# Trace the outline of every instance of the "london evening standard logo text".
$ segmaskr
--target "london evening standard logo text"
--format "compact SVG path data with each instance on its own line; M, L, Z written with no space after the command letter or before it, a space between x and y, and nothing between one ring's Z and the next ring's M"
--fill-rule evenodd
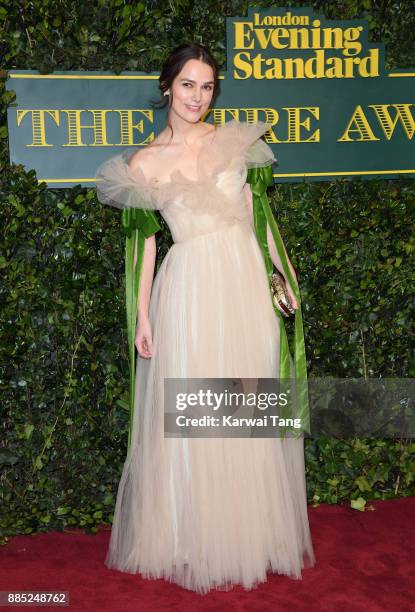
M379 77L379 49L375 47L370 48L362 43L363 26L324 25L323 20L307 15L293 14L289 11L282 15L264 15L256 11L248 18L234 21L232 59L234 79L304 79L374 77Z

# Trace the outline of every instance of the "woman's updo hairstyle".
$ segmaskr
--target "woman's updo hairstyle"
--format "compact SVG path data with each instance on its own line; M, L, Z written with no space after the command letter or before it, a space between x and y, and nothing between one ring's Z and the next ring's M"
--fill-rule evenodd
M218 67L215 60L207 49L202 45L195 43L184 43L173 49L163 64L159 79L159 89L161 93L161 98L153 103L158 108L164 108L167 104L170 109L172 102L172 94L163 95L171 87L174 80L181 71L184 66L189 60L194 59L199 60L211 66L214 77L214 82L212 98L212 104L219 91Z

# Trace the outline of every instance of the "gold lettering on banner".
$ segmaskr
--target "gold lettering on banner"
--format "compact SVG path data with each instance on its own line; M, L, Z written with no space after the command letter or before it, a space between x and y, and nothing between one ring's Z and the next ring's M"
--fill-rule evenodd
M57 127L61 127L61 113L65 113L67 117L67 142L58 146L69 147L122 146L137 146L149 144L155 137L152 131L143 141L138 143L134 141L135 130L142 136L146 128L145 120L153 120L153 110L129 109L27 109L16 111L17 126L20 126L25 117L29 116L32 121L32 143L25 146L34 147L50 147L55 146L47 142L46 116L51 117ZM114 143L108 141L107 126L107 116L110 112L118 115L117 125L120 131L120 142ZM82 137L84 130L93 130L93 140L91 144L85 143ZM85 113L91 113L93 120L92 124L85 124L81 123L82 118ZM144 116L134 124L133 120L134 113L140 113Z
M320 142L320 129L316 129L308 138L304 139L301 138L301 128L303 127L310 132L311 127L310 116L306 117L303 121L300 120L301 116L301 111L308 111L315 119L319 120L319 107L294 107L292 108L283 108L287 111L288 117L288 138L285 142L289 143L294 142Z
M284 15L269 15L265 16L254 12L252 20L234 21L233 76L236 80L253 79L304 79L374 77L379 77L379 49L375 48L368 49L368 54L362 57L363 45L360 39L364 26L339 27L322 26L320 19L314 19L310 22L309 16L294 15L289 11ZM287 50L312 53L287 57L282 53ZM331 56L330 52L338 52Z
M65 147L80 146L88 146L82 140L82 130L87 129L92 129L93 131L94 140L91 146L108 146L106 126L106 114L111 111L102 109L93 110L89 109L86 111L79 109L62 109L61 112L66 114L68 119L68 143L61 145ZM92 125L85 125L81 124L81 115L86 112L92 113L93 119Z
M77 147L113 146L115 147L144 146L154 141L154 134L152 130L144 137L144 133L148 131L148 120L152 129L152 110L140 109L100 109L96 110L82 109L25 109L16 111L18 127L26 117L32 118L32 142L27 147L50 147L54 146ZM264 107L237 109L232 108L210 109L203 120L210 116L215 124L222 125L230 119L252 123L262 120L270 124L275 128L280 125L282 110L286 113L287 134L285 139L278 138L275 132L271 130L265 134L265 139L269 144L290 143L320 142L321 131L318 126L313 131L313 121L320 121L320 106L304 106L302 107L282 107L279 111L275 108ZM394 104L369 104L365 110L360 104L355 108L342 135L336 140L340 142L367 142L382 140L374 133L373 114L384 135L389 142L393 137L398 125L402 127L408 140L413 140L415 133L415 117L412 111L415 105L406 103ZM55 126L63 128L60 113L65 113L68 118L67 125L67 143L52 145L47 140L46 118L50 116ZM108 116L114 118L112 126L120 136L119 142L108 142ZM93 130L94 141L89 145L83 141L83 130ZM94 119L92 124L83 124L81 120L84 113L91 113ZM143 137L138 143L135 138L137 133ZM135 113L141 113L141 117L134 119ZM372 115L370 123L368 114L369 110Z
M376 137L371 128L368 120L360 104L358 105L355 110L342 136L337 141L349 142L356 141L377 141L381 139ZM358 134L359 138L353 138L349 135L352 131Z
M60 115L59 114L59 110L26 109L24 110L17 110L16 120L17 122L17 126L20 126L26 115L30 116L32 120L32 143L25 146L30 147L52 147L52 144L47 143L46 138L45 116L47 115L51 117L57 126L59 126Z
M380 126L388 141L393 137L398 121L402 126L404 131L408 139L412 141L415 131L415 120L410 108L414 106L413 104L404 104L372 104L367 107L372 109ZM351 142L354 141L377 141L382 139L375 136L368 119L361 105L358 105L355 110L343 134L338 140ZM350 135L351 132L357 133L358 138L352 138ZM393 119L389 109L395 109L395 115Z
M153 111L145 112L147 111L139 111L144 114L144 118L139 120L137 123L133 123L133 113L138 112L133 109L118 110L114 108L114 112L119 114L120 120L120 127L121 139L117 146L129 146L137 143L134 143L134 130L137 130L140 135L143 134L145 126L144 119L147 119L153 120ZM144 145L150 143L155 138L153 133L138 145Z
M390 140L393 134L398 121L400 122L409 140L412 140L415 130L415 121L410 108L414 104L384 104L380 105L372 104L374 105L367 105L374 110L387 140ZM396 114L393 120L388 109L390 107L396 109Z

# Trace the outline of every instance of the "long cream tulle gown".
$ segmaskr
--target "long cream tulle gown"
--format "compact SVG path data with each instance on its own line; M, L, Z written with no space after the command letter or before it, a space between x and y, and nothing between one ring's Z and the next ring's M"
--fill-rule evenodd
M267 123L246 124L233 120L216 128L211 139L197 155L197 180L187 179L178 169L172 173L169 182L146 178L140 169L133 171L128 165L129 149L119 153L100 166L97 173L99 201L121 208L128 206L159 210L169 227L174 241L154 278L149 308L149 314L153 335L153 356L149 359L138 357L136 372L136 391L131 443L120 480L109 548L105 562L108 567L150 578L164 578L202 594L213 588L227 590L237 583L249 590L267 579L267 570L299 579L303 568L315 564L307 512L303 438L164 438L163 383L165 377L222 378L226 377L267 378L278 376L279 322L273 309L263 257L253 227L244 189L248 167L270 165L275 159L269 146L260 138L271 126Z

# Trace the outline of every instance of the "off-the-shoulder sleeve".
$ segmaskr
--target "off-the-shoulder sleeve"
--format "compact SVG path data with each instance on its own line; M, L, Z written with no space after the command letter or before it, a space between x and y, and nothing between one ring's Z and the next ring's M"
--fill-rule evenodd
M161 208L153 188L144 175L141 169L136 167L133 171L128 162L132 154L130 150L125 150L102 163L98 168L94 178L96 185L98 199L101 203L113 206L120 209L131 208L136 208L156 210Z
M269 145L260 138L272 127L273 124L261 121L258 121L252 124L244 123L239 123L240 135L247 168L251 168L267 166L277 161L277 159L274 154Z

